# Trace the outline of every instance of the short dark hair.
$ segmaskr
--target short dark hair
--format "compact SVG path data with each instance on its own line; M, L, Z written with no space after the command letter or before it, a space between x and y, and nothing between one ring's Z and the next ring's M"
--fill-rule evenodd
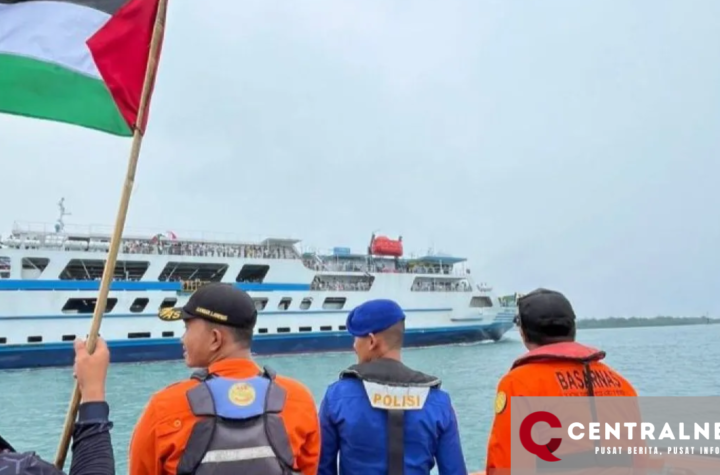
M230 334L234 342L247 349L251 347L252 340L253 334L253 327L247 327L243 328L237 327L233 327L216 323L207 322L212 328L216 328L220 330L225 330L229 334Z
M566 342L571 342L575 341L576 335L576 328L573 321L563 322L559 325L553 325L554 331L549 332L541 326L528 327L523 325L522 320L520 320L520 327L527 342L540 346L557 343Z
M400 349L403 347L404 339L405 324L404 320L401 320L380 333L382 338L391 349Z

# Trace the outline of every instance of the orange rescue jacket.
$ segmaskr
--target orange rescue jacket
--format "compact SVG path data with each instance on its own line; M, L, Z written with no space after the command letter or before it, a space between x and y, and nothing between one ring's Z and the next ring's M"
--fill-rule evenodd
M595 396L617 396L636 397L637 393L631 384L618 373L601 361L605 356L605 352L572 341L542 346L523 355L514 362L511 369L499 382L495 402L495 415L488 443L486 465L486 475L492 475L501 473L509 474L511 466L511 420L510 401L513 396L547 396L551 397L568 396L588 397L591 389ZM592 389L585 386L585 362L589 367L592 380Z
M169 386L155 394L148 403L136 426L131 440L129 454L129 475L174 475L186 444L197 419L191 410L187 397L187 392L200 382L193 379L188 379ZM295 468L305 475L316 475L319 461L320 443L320 430L316 406L311 393L303 384L290 378L277 375L275 382L286 390L286 404L281 414L295 457ZM253 361L244 359L229 359L215 362L208 368L209 372L221 376L233 378L247 378L258 375L261 370Z

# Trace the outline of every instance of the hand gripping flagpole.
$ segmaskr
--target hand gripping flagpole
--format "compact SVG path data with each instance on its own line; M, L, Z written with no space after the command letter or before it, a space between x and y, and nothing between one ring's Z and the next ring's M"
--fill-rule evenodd
M150 46L148 60L133 137L128 166L114 229L102 278L98 296L87 340L87 351L92 354L95 350L96 342L104 312L111 282L113 277L129 204L131 194L134 183L144 130L140 126L145 123L149 101L157 70L160 48L164 32L167 6L167 0L159 0ZM55 458L55 466L62 471L66 459L78 410L81 397L79 387L76 380L67 413L62 434Z

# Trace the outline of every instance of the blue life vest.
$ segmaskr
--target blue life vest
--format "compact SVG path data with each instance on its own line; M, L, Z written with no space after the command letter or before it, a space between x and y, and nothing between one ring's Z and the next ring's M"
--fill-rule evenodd
M285 406L286 391L275 383L275 373L265 366L261 375L245 379L234 379L219 377L202 370L193 374L192 378L202 382L188 391L187 396L192 411L199 419L194 426L178 466L177 475L287 475L299 473L293 470L294 456L284 424L279 415Z
M431 389L440 388L441 382L439 378L412 370L401 363L391 360L381 359L370 362L354 365L341 372L340 378L356 378L362 381L364 389L370 404L373 408L387 412L387 439L388 475L403 475L405 463L405 443L404 439L405 417L405 411L419 411L423 409Z

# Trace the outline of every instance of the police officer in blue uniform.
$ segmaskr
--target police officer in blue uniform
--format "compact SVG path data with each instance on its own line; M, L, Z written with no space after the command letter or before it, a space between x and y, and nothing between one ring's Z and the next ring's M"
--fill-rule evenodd
M414 370L401 363L405 316L401 308L392 300L371 300L357 307L347 316L347 331L354 337L354 348L359 362L341 372L339 380L329 386L321 404L320 413L322 447L318 475L337 475L339 453L339 475L428 475L436 464L440 475L468 475L459 437L457 421L448 393L440 389L441 382L438 378Z

